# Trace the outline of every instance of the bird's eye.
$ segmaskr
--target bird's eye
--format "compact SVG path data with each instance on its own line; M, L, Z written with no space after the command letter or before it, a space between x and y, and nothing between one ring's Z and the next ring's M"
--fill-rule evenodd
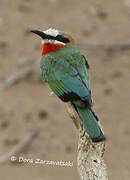
M69 43L71 41L69 39L61 35L58 35L54 38L57 40L64 43Z

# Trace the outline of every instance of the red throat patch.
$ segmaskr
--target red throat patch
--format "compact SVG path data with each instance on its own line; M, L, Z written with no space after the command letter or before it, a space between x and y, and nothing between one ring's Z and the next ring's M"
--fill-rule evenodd
M41 46L43 47L42 56L44 56L46 54L51 52L56 51L61 48L64 47L64 44L58 43L55 44L51 43L45 43Z

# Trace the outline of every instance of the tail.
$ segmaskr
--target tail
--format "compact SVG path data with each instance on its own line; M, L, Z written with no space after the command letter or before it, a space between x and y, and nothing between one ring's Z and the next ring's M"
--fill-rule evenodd
M80 108L79 106L75 105L74 106L79 116L83 123L83 126L85 130L89 136L92 140L93 142L97 142L104 141L106 139L101 130L98 124L98 119L97 117L91 109L87 108Z

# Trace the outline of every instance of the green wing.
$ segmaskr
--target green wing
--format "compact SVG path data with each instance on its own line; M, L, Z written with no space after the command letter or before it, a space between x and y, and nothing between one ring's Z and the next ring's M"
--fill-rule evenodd
M64 101L71 101L79 99L83 101L89 102L87 101L90 100L91 102L91 94L90 85L89 81L88 70L86 67L86 63L85 59L82 55L78 53L67 57L61 56L57 57L59 56L53 57L55 56L47 56L42 60L40 68L41 68L41 74L43 78L43 80L47 81L51 88L54 93Z
M48 81L48 83L50 86L50 87L54 93L64 101L72 101L82 99L80 100L87 101L91 99L90 83L89 85L88 73L86 67L83 68L85 69L81 68L71 68L71 73L65 73L63 70L62 72L58 70L53 73L53 80Z

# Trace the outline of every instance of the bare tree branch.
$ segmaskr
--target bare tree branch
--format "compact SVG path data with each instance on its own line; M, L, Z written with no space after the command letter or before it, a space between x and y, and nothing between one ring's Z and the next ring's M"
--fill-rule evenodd
M2 164L6 162L10 159L11 156L16 155L24 151L27 146L31 145L34 140L35 139L36 139L39 134L39 132L40 131L36 130L34 131L28 135L26 136L25 137L21 142L12 149L8 153L3 155L4 156L0 156L0 164Z
M105 142L103 142L93 143L91 139L88 137L86 133L84 133L81 121L78 116L76 112L71 103L68 103L67 106L68 112L76 127L79 131L79 135L78 150L77 163L78 161L78 170L80 177L81 180L108 180L107 170L106 169L106 165L103 159L103 155L105 150Z
M10 87L20 81L24 79L30 75L35 71L35 69L39 68L39 63L32 63L29 68L28 68L25 70L24 70L21 72L15 75L13 75L6 80L1 84L0 85L0 90L3 90Z
M130 42L126 43L118 44L109 44L111 45L107 44L109 45L105 44L96 44L98 45L94 44L96 45L92 44L78 44L80 48L85 48L87 50L98 50L99 48L99 50L114 51L126 50L130 49Z

